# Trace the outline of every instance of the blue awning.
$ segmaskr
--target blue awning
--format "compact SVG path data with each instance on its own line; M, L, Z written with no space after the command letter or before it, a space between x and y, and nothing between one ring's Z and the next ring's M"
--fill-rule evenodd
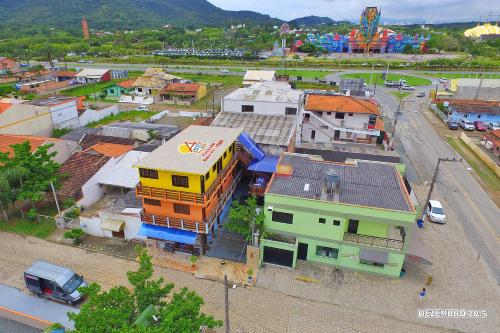
M149 238L159 239L174 242L193 245L196 241L197 235L195 232L188 231L165 227L143 223L139 231L139 235L145 236Z
M270 173L274 173L276 170L277 165L279 160L279 156L265 156L262 160L258 161L257 159L252 160L248 168L249 171L263 172Z

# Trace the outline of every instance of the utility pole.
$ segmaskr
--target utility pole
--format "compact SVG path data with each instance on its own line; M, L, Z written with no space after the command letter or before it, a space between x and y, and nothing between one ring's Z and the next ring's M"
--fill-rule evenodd
M394 147L394 138L396 127L400 113L401 106L403 103L412 102L414 101L406 101L400 100L396 114L395 119L392 130L391 135L391 151ZM404 110L404 107L403 108Z
M58 215L61 215L61 212L57 197L53 182L51 180L50 185L51 189L53 193L54 198L56 205L58 213Z
M430 198L432 194L433 189L436 182L439 171L439 167L441 162L458 162L462 161L455 158L451 159L447 158L438 158L438 160L433 176L428 194L424 205L422 211L420 220L422 220L423 221Z
M225 319L224 321L225 333L229 333L230 332L229 323L229 301L228 288L228 284L227 275L224 275L224 279L225 299Z

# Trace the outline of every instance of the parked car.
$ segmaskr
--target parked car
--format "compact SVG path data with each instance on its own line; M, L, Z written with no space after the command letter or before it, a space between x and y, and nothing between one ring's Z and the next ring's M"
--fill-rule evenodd
M408 85L403 85L399 88L402 90L415 90L415 87Z
M441 83L445 83L449 80L448 79L443 77L444 78L440 78L439 81Z
M87 285L82 276L78 275L71 269L42 261L35 261L24 273L24 278L26 286L29 290L39 296L60 301L73 305L82 301L84 297L77 289Z
M500 125L499 123L495 123L491 122L489 123L488 124L488 129L491 130L495 130L500 129Z
M86 61L84 60L78 60L77 63L86 63Z
M88 60L87 62L88 64L92 64L95 62L91 60Z
M427 207L426 213L430 222L439 223L443 224L446 223L446 218L443 207L442 206L440 202L435 200L429 200L429 203Z
M149 111L149 108L145 105L141 105L139 106L138 106L134 109L137 111Z
M423 92L420 92L415 96L420 97L425 97L426 95L426 93L422 91Z
M220 72L223 73L229 73L230 72L229 69L220 69Z
M481 132L485 132L487 128L487 127L483 122L479 121L474 121L474 125L475 129Z
M464 130L469 131L474 131L474 127L475 129L473 122L469 121L465 119L461 119L459 122L459 126Z
M459 126L458 122L457 121L449 120L447 123L449 129L453 130L457 130Z

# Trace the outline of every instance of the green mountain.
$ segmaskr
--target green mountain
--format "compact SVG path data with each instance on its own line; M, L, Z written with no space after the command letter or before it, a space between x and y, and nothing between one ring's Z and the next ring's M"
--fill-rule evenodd
M310 15L312 16L297 18L289 22L291 25L295 26L299 26L303 25L308 26L329 25L337 22L334 21L334 20L328 17L322 17Z
M167 24L185 26L226 26L232 23L243 23L252 22L256 24L275 24L280 21L269 16L249 11L227 11L219 8L204 0L53 0L0 0L0 25L7 25L20 27L45 26L58 28L73 29L79 28L82 17L86 17L90 28L112 30L119 30L145 28L157 28Z

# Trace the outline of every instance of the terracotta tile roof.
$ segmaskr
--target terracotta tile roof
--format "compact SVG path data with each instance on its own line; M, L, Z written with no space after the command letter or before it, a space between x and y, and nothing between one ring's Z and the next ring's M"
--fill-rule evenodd
M353 113L370 114L381 115L377 105L368 101L347 96L336 95L332 96L322 95L308 95L305 107L305 110L309 111L326 112L338 112Z
M135 79L130 79L132 80L128 80L117 83L117 85L123 88L127 89L131 89L134 83L135 83Z
M375 124L374 128L380 131L385 131L385 126L384 122L381 118L377 118Z
M78 72L66 71L58 71L60 72L56 72L55 75L57 77L75 77L77 73Z
M75 154L61 166L60 173L65 174L67 178L58 191L59 196L72 197L76 199L80 199L82 186L97 172L101 169L110 158L101 154L90 152L80 152Z
M83 149L87 149L97 144L102 142L107 143L112 143L124 145L133 145L135 142L135 140L127 138L116 137L112 136L108 136L92 134L86 134L81 140L80 144L82 145Z
M166 86L162 89L160 93L173 92L192 93L196 93L197 91L200 87L200 85L195 83L171 83Z
M13 150L11 145L20 144L26 141L29 141L31 145L31 152L33 152L45 143L48 143L48 141L58 141L59 139L45 137L35 136L24 135L20 135L0 134L0 152L7 152L11 153Z
M12 104L10 103L0 103L0 114L2 113L12 106Z
M126 153L134 148L132 145L127 145L108 143L104 143L102 142L95 145L90 148L89 149L104 155L108 157L117 157L122 155Z

